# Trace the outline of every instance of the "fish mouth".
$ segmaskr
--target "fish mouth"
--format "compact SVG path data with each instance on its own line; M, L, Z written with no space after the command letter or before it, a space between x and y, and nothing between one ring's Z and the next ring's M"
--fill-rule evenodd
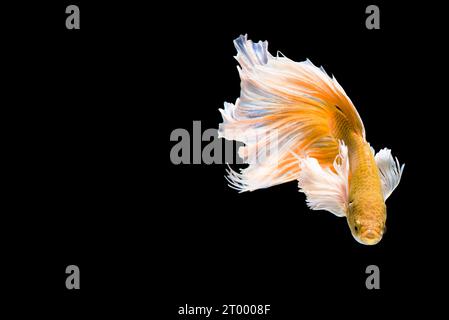
M374 245L378 243L382 238L382 234L372 229L368 229L362 233L361 232L360 239L359 239L361 243L368 245Z

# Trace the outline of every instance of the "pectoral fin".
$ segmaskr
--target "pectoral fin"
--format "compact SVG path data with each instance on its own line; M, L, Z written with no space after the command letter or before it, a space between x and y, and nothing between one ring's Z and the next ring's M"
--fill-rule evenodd
M307 157L299 159L301 170L298 180L298 184L300 191L306 194L306 200L310 209L315 210L326 210L336 215L341 217L346 215L348 201L349 187L348 179L349 171L349 167L348 148L342 143L340 143L340 151L333 163L334 172L330 167L323 168L315 158Z
M391 154L391 149L385 148L378 152L375 156L375 160L378 167L381 179L382 188L384 199L385 200L387 199L398 185L400 181L405 164L400 165L398 159L393 157Z

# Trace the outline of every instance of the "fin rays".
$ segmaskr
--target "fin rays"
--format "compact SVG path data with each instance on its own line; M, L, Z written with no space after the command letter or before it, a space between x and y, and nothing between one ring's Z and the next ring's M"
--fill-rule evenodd
M310 209L315 210L326 210L336 215L341 217L346 215L349 193L348 177L349 175L349 166L348 149L343 142L340 142L338 155L333 162L333 168L335 172L329 167L323 168L315 158L308 157L302 158L298 158L301 169L298 181L298 185L301 192L305 193L307 198L306 202Z
M378 152L375 156L375 160L380 173L383 195L385 200L389 197L398 185L402 176L405 164L400 165L398 159L393 157L390 149L384 148Z
M339 105L342 112L356 132L364 136L364 129L355 107L335 79L328 76L323 69L315 66L308 60L298 63L282 56L273 57L268 51L268 42L260 42L254 43L245 36L241 36L233 42L237 50L236 58L240 65L238 69L241 81L241 94L234 104L225 102L224 109L220 109L223 119L219 127L219 137L242 142L246 145L239 150L239 154L249 166L238 173L228 169L228 178L232 186L240 191L250 191L275 185L297 179L301 169L296 164L297 160L291 153L312 155L324 167L331 165L339 150L337 138L332 131L330 120L335 112L335 105Z

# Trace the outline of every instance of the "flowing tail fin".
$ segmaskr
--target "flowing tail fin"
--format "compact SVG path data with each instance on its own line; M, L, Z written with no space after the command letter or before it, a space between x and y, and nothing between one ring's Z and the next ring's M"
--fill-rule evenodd
M238 173L229 168L228 179L230 186L242 192L265 188L297 179L300 171L297 155L315 158L322 167L331 167L335 158L339 153L339 128L335 121L336 117L342 116L352 130L365 137L363 124L354 106L334 77L330 78L322 68L317 68L308 60L298 63L283 56L272 56L268 51L268 42L253 43L246 35L233 40L237 51L236 58L240 65L238 69L241 81L241 93L235 104L225 103L224 108L220 110L224 121L219 125L219 136L231 140L242 141L246 145L240 148L239 155L249 166Z

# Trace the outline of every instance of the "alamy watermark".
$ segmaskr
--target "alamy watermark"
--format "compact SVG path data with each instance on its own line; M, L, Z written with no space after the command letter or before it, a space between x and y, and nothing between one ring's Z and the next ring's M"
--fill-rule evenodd
M366 288L369 290L376 289L380 289L380 270L378 266L376 265L368 265L366 268L365 273L369 275L366 279L365 284Z
M66 288L70 290L75 289L80 289L80 270L78 266L76 265L71 265L67 266L65 271L68 275L65 282Z
M370 5L366 7L365 12L366 14L370 14L367 17L365 21L365 25L368 30L379 29L380 29L380 11L378 6L374 5Z
M266 163L270 161L277 161L278 144L279 136L277 130L255 129L251 129L239 131L234 130L232 136L240 141L232 141L223 138L219 138L218 130L213 128L202 130L201 121L193 121L191 131L183 128L178 128L173 130L170 135L170 141L174 143L171 148L170 153L170 159L172 163L176 165L183 164L221 164ZM250 149L243 149L246 143Z
M68 15L65 22L66 28L69 30L76 29L74 30L80 29L80 11L78 6L76 5L70 5L66 7L66 11L65 11Z

